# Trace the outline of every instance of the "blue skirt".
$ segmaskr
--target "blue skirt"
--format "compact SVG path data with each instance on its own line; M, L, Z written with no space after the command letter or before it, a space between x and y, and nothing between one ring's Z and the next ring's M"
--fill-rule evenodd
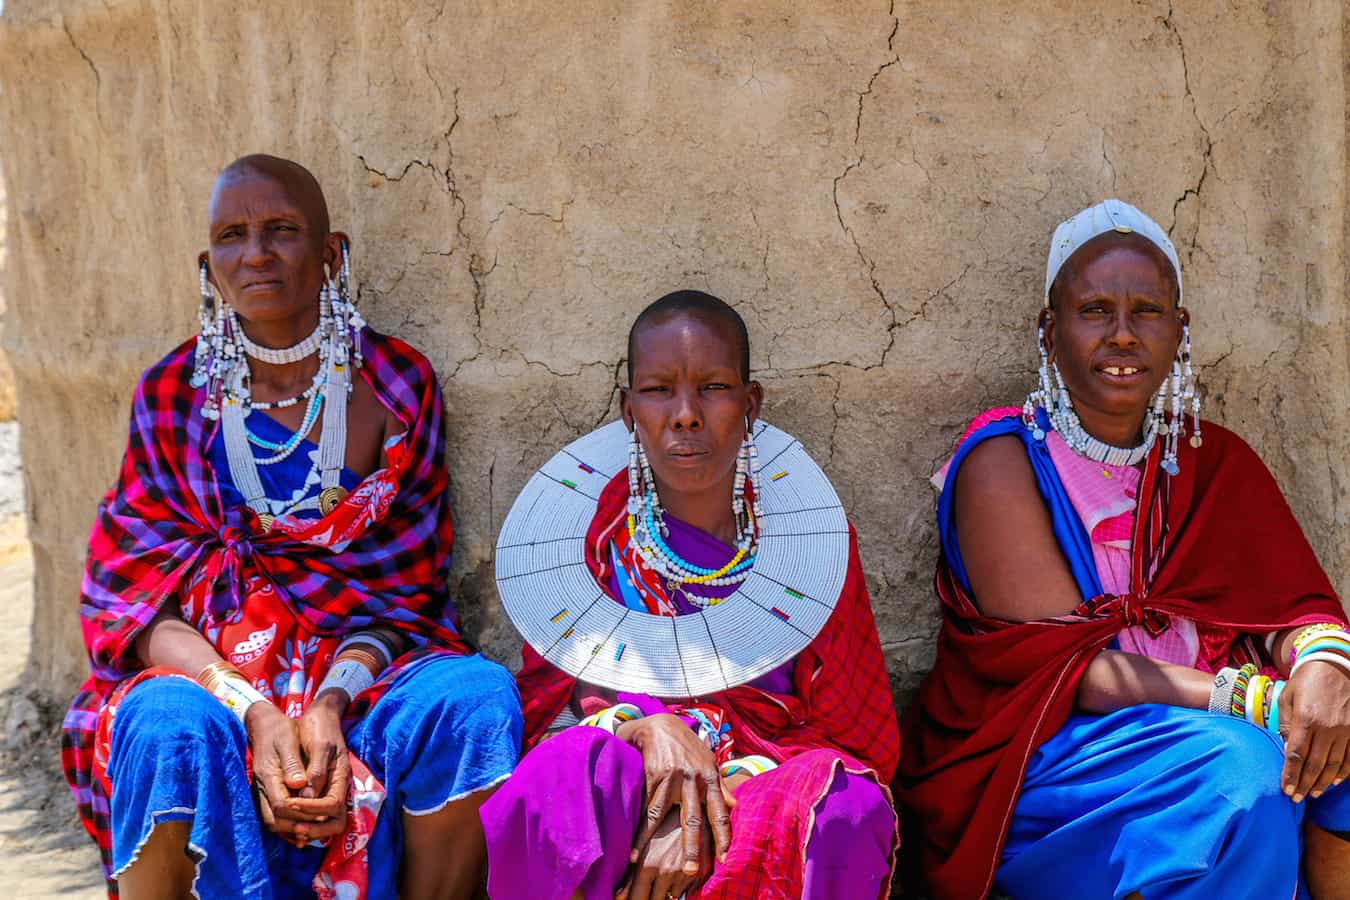
M196 896L266 900L314 897L311 882L322 860L322 848L293 848L262 826L255 811L250 778L245 769L246 731L237 718L201 687L180 678L156 678L136 686L121 704L112 729L109 773L114 787L111 803L114 873L125 870L156 824L167 821L190 821L189 853L197 864ZM403 834L401 813L424 814L504 780L518 760L523 722L514 679L501 667L476 654L468 657L434 656L418 661L397 675L385 695L347 734L348 746L384 784L388 795L369 846L370 900L395 900Z
M996 878L999 888L1016 898L1121 898L1139 890L1147 899L1208 900L1218 897L1289 898L1308 896L1299 876L1304 814L1317 826L1333 831L1350 831L1350 781L1296 805L1282 793L1283 745L1273 734L1243 721L1198 710L1151 704L1132 707L1105 716L1075 715L1031 757Z

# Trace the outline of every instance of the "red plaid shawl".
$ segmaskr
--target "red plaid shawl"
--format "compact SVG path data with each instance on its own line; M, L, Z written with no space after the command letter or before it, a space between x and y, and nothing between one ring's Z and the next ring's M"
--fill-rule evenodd
M1132 594L1094 598L1067 617L1019 624L983 617L944 561L938 562L937 587L943 614L935 665L906 713L899 785L911 839L931 895L941 898L983 897L990 889L1030 754L1062 726L1074 709L1078 685L1092 659L1126 625L1143 623L1154 611L1187 617L1198 623L1203 658L1214 668L1254 657L1261 643L1248 637L1313 621L1345 621L1342 607L1269 471L1237 435L1205 422L1203 449L1180 448L1180 475L1161 478L1156 448L1147 463L1133 537Z
M118 683L140 670L132 642L167 602L177 604L178 610L290 715L298 715L331 661L332 649L343 635L377 624L407 632L418 645L350 706L349 718L364 713L403 665L428 652L470 652L457 633L446 581L453 535L448 504L440 392L430 363L405 343L365 330L362 335L365 364L360 371L385 406L407 427L403 438L387 447L389 465L365 480L328 517L260 533L256 514L247 507L224 508L208 452L217 425L200 416L203 392L190 386L196 340L188 341L146 372L135 392L128 443L118 481L101 503L91 537L79 609L93 673L73 702L63 727L62 761L84 825L101 847L106 875L111 856L107 789L94 774L98 717ZM305 644L307 690L298 696L272 686L274 653L239 654L240 648L271 641L278 648L284 639Z
M885 788L894 775L899 747L897 723L882 652L857 551L856 538L850 526L850 564L838 604L822 631L796 659L793 694L775 695L747 685L696 700L721 708L730 724L739 755L763 754L780 762L816 749L832 752L812 754L811 770L798 776L792 789L812 802L825 795L837 769L869 774ZM734 825L740 841L773 854L767 864L792 863L787 896L799 896L804 835L793 830L796 817L782 814L781 798L747 808L737 807ZM577 681L549 663L527 645L523 649L523 666L517 677L523 702L526 747L534 746L570 700ZM608 542L624 521L629 487L622 471L603 490L587 539L587 563L602 589L609 594ZM700 894L701 900L730 900L742 896L735 885L716 878Z

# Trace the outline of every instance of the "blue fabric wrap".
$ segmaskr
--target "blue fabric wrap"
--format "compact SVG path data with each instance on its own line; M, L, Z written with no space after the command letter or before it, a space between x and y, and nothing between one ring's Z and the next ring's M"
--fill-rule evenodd
M318 453L317 445L305 438L290 456L275 465L257 467L262 486L267 497L272 499L287 498L304 483L314 463L310 453ZM218 429L210 448L211 463L216 471L221 500L226 508L244 505L245 499L234 484L230 472L227 452L225 447L223 429ZM248 426L257 436L275 443L281 443L288 439L294 432L259 410L248 417ZM339 484L350 493L363 479L344 466L339 475ZM320 517L319 510L313 509L294 514L299 519L311 519ZM253 447L255 458L268 458L273 453ZM316 496L322 489L317 480L305 497Z
M1280 790L1283 748L1277 737L1240 719L1182 708L1147 703L1102 716L1076 714L1031 758L1003 853L996 883L1014 898L1124 897L1137 890L1150 899L1205 900L1216 897L1288 898L1309 896L1299 877L1303 815L1327 830L1350 829L1350 782L1328 790L1322 797L1294 805Z
M154 826L165 821L191 821L189 850L197 864L197 896L273 900L314 897L311 882L322 860L322 848L293 848L263 828L255 811L252 788L244 762L248 736L239 720L200 686L180 677L150 678L132 690L121 705L113 726L109 770L114 787L111 803L114 872L127 867ZM395 900L403 836L401 812L429 813L458 798L501 782L517 763L523 726L515 681L505 669L479 655L464 657L437 655L420 660L398 674L381 700L347 732L348 745L384 785L388 793L369 846L370 900Z
M937 505L937 520L943 556L966 593L973 595L958 544L954 513L956 474L965 457L985 440L1008 434L1017 435L1025 447L1041 494L1050 512L1053 532L1084 601L1100 596L1103 592L1096 568L1090 539L1063 485L1044 440L1037 440L1018 416L1009 416L986 425L967 437L953 455ZM1043 410L1037 409L1037 420L1043 432L1048 434L1051 428Z

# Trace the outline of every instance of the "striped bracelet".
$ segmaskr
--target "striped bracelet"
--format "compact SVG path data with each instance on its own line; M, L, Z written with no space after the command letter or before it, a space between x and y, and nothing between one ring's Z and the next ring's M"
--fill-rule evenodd
M587 716L580 721L579 725L600 728L616 735L618 727L626 722L642 718L644 713L634 704L630 703L621 703L609 707Z
M736 774L747 774L751 776L759 775L777 768L778 764L770 758L760 755L753 755L729 760L720 767L720 774L724 779Z

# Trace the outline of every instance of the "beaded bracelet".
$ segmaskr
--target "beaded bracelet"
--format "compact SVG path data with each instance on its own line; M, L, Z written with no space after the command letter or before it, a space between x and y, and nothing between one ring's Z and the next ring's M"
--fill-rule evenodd
M777 768L778 764L770 758L759 755L753 755L729 760L720 767L720 774L724 779L741 773L753 776L759 775Z
M316 698L329 690L337 690L345 694L349 702L374 684L375 677L366 661L349 656L335 662L329 669L315 694ZM371 663L375 662L372 654L363 654ZM346 652L355 656L356 651L349 648Z
M585 717L580 721L580 725L600 728L616 735L618 727L626 722L642 718L644 713L633 703L620 703Z
M1232 706L1233 690L1238 673L1237 668L1225 667L1216 674L1211 692L1208 710L1211 714L1231 715Z
M1234 682L1232 698L1229 713L1235 717L1240 718L1245 718L1248 686L1252 678L1259 673L1258 667L1254 664L1249 663L1242 666L1239 670Z

